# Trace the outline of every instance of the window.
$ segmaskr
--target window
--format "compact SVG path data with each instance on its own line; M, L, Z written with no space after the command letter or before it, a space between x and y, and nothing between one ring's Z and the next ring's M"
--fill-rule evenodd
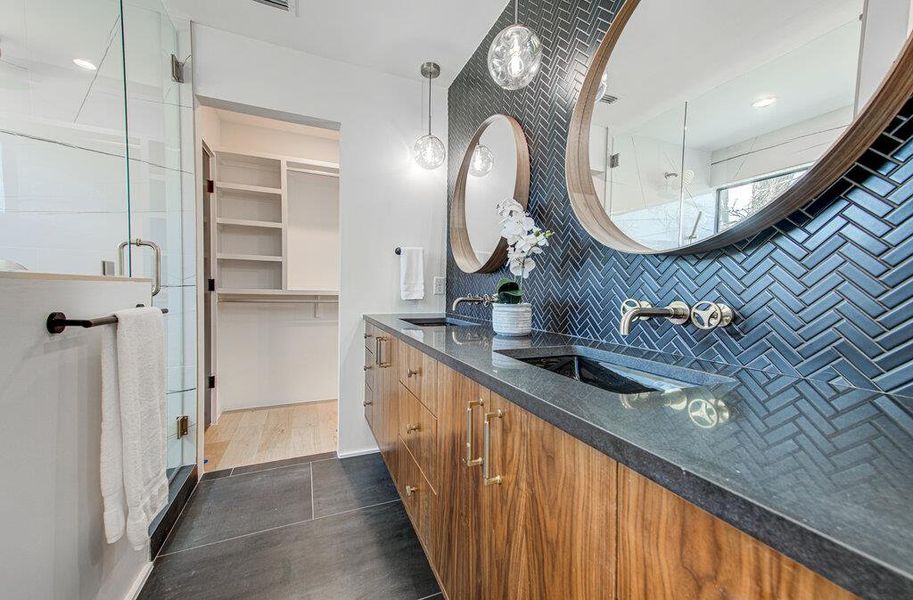
M718 218L718 231L724 231L752 215L780 196L809 171L807 166L793 171L766 176L752 181L722 188L717 192Z

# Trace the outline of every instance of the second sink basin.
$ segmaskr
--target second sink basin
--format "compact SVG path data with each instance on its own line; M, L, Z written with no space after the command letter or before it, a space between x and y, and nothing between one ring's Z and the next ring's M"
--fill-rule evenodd
M666 392L703 386L735 383L730 378L600 350L579 346L501 350L500 353L526 363L610 392L621 394L639 394L653 392Z
M422 317L420 318L402 318L401 320L413 325L420 327L431 327L454 326L467 326L474 325L474 323L446 317Z

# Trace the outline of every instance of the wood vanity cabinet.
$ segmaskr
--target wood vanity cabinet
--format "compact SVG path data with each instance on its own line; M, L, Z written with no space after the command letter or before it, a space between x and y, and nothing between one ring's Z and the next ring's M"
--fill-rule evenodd
M691 599L849 599L855 596L507 400L370 324L366 335L374 336L366 348L366 371L366 417L429 561L448 600L555 599Z
M764 600L849 600L856 596L646 478L623 466L619 466L618 487L619 543L618 552L618 598L670 600L690 598Z

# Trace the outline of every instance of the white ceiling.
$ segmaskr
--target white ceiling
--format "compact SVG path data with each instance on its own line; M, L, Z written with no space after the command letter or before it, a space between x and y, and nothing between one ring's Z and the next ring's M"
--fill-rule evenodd
M608 93L620 99L612 105L598 104L593 122L626 130L649 129L652 137L681 143L683 105L688 101L688 146L708 150L728 145L853 104L855 89L860 30L859 16L864 9L864 0L764 0L696 0L684 3L679 0L654 0L640 4L624 31L608 65ZM777 105L761 110L752 108L752 101L768 96L778 97Z
M372 68L395 75L418 78L419 65L426 60L435 60L443 70L438 83L449 86L507 4L507 0L299 0L298 17L250 0L164 0L167 9L175 15L206 25L327 58Z

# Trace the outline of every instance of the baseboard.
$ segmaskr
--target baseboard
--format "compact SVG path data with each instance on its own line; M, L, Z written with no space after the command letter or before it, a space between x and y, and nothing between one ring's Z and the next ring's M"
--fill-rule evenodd
M130 588L125 596L124 600L136 600L141 592L153 568L153 562L151 560L145 564L143 568L137 576Z
M377 446L369 448L347 451L345 452L341 451L337 451L337 455L339 459L366 455L380 452Z
M234 408L226 408L221 411L219 416L221 417L223 413L235 412L239 412L259 410L274 408L286 407L315 404L330 402L337 402L337 399L333 398L328 398L324 399L318 399L293 402L257 405ZM215 424L216 420L212 422Z

